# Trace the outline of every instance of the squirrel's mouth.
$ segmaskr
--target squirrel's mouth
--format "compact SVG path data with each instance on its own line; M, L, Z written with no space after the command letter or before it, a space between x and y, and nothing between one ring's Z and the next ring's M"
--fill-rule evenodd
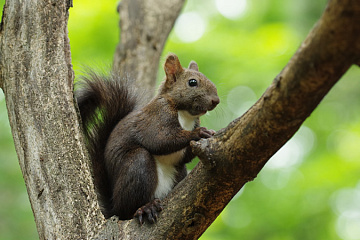
M207 112L207 110L202 111L199 115L200 116L205 115Z
M189 113L194 116L199 117L206 114L208 110L202 109L198 109Z

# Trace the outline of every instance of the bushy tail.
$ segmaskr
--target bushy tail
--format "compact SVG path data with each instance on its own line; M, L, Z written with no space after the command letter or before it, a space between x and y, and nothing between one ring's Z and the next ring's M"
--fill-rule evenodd
M106 170L104 160L104 153L107 141L112 131L118 122L136 108L140 102L130 84L130 82L124 79L120 81L120 77L114 74L106 75L89 70L86 76L82 76L80 80L76 84L77 89L75 94L80 112L84 131L87 141L88 148L93 167L93 171L94 183L101 207L105 217L110 217L111 202L112 192Z

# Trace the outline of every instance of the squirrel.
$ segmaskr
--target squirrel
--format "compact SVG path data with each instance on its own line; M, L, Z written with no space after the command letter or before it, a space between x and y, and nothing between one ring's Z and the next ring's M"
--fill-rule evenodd
M141 225L147 219L149 223L154 223L162 209L161 201L171 190L178 183L187 175L185 164L191 161L195 156L192 152L189 141L212 137L215 131L200 127L199 117L216 107L220 102L215 85L203 74L199 72L197 62L191 61L187 69L182 67L178 58L175 54L168 54L164 66L166 76L159 88L158 93L149 103L143 104L141 100L141 94L131 85L131 81L121 78L115 74L105 75L91 71L77 83L80 87L75 91L75 95L79 109L83 127L92 164L92 171L95 187L102 212L106 218L116 215L122 220L137 218Z

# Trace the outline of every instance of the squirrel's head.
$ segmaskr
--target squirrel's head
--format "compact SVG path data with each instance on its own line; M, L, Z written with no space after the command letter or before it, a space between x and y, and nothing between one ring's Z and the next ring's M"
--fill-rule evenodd
M220 100L217 94L217 90L214 84L203 74L199 71L197 63L193 61L191 61L188 68L184 68L182 67L178 58L175 54L169 54L166 59L164 66L166 77L159 90L159 94L174 102L175 105L178 110L185 110L194 116L200 116L204 114L208 111L212 110L216 107Z

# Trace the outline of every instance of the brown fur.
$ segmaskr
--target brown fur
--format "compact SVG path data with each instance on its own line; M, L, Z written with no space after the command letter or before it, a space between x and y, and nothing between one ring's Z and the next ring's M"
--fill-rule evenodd
M103 212L106 217L116 215L123 219L132 218L137 209L154 200L155 191L159 183L156 157L170 154L184 149L184 153L180 159L176 159L170 163L176 170L176 174L174 178L174 186L186 176L185 163L190 162L194 157L189 146L190 140L198 140L203 137L210 137L212 132L200 127L198 117L208 111L213 109L219 102L216 88L213 83L198 71L198 67L195 62L191 62L187 70L182 67L176 55L171 54L167 57L164 67L166 78L160 87L158 95L142 108L133 101L129 101L131 107L124 107L131 110L124 114L118 114L116 120L111 122L112 126L108 127L101 140L107 142L102 144L102 149L97 148L98 153L93 157L98 158L92 161L105 168L100 172L106 176L107 191L101 191L107 196L100 196L103 202L106 197ZM82 116L86 116L85 127L89 126L88 116L94 116L89 113L82 112L95 107L86 105L84 99L91 99L91 96L95 99L107 96L107 92L94 96L96 91L109 91L103 88L94 88L90 94L87 87L77 97L81 100L79 106ZM178 112L184 110L194 116L195 124L191 131L183 129L180 124ZM91 149L99 142L90 139L97 138L96 134L102 131L100 120L94 135L88 134ZM85 81L85 85L100 85L101 78ZM127 98L133 99L129 95L130 90L110 90L120 94L127 93ZM111 97L111 101L122 101L126 105L128 100L119 95L117 100ZM189 80L196 79L196 86L190 86ZM140 210L140 223L143 215L150 215ZM113 105L111 111L117 111L122 112L122 108L115 110ZM114 87L125 87L120 84L114 84ZM97 188L104 187L104 184L98 184ZM95 179L99 178L94 170ZM110 119L110 116L106 116L102 119ZM104 114L112 114L105 110ZM89 101L93 104L97 101ZM110 105L115 103L106 103ZM147 217L151 219L152 215Z

